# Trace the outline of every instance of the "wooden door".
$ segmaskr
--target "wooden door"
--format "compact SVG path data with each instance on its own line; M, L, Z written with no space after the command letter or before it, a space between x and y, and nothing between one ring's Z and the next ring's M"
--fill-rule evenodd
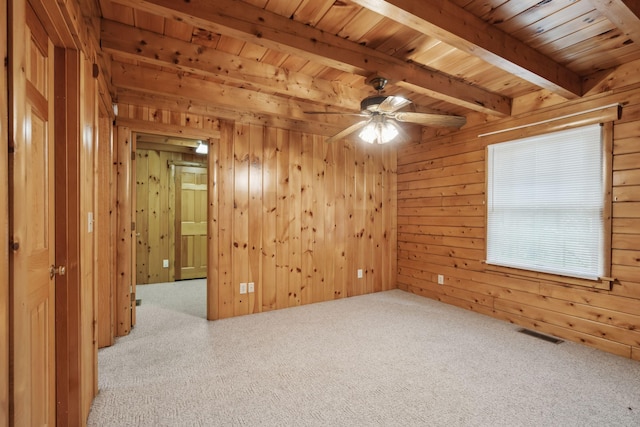
M204 278L207 274L207 169L203 167L185 166L176 166L175 178L176 182L175 188L176 200L176 241L175 272L176 280Z
M13 398L13 424L17 426L28 425L55 425L55 275L52 270L55 263L55 216L53 120L53 47L44 30L32 11L27 10L27 25L23 40L16 43L15 59L18 63L14 65L14 112L18 126L13 130L14 150L11 163L12 173L11 204L13 252L11 257L13 290L11 299L13 314L12 330ZM21 93L26 95L26 102L22 106L19 101ZM16 72L16 67L23 67L24 72Z

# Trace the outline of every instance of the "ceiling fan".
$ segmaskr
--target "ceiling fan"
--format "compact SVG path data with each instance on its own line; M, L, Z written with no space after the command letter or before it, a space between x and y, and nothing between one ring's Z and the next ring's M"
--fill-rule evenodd
M379 93L361 100L361 113L313 112L306 112L310 114L342 114L359 116L365 119L348 127L335 135L327 139L329 143L339 140L355 132L360 131L359 137L372 144L383 144L391 141L399 134L399 128L397 122L405 122L419 124L425 126L454 127L462 127L466 122L466 117L413 112L404 112L398 111L412 102L404 97L381 94L389 80L380 76L375 76L366 81Z

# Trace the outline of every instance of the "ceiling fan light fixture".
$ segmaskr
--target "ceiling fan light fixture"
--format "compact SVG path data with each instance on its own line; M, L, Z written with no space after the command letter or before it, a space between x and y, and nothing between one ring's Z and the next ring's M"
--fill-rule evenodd
M382 121L375 121L377 122L372 122L366 125L359 134L359 137L366 142L372 144L385 144L393 140L399 133L398 129L392 122Z

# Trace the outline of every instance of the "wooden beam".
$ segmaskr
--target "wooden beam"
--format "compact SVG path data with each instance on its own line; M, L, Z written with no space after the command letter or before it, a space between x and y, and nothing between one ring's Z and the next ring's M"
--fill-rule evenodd
M341 115L307 115L304 111L313 111L318 107L314 104L293 100L240 88L233 87L210 81L205 82L201 79L189 76L183 73L175 73L127 64L120 63L113 67L112 77L115 86L155 93L164 93L189 99L195 99L235 109L239 109L256 113L262 113L301 120L308 120L339 125L347 124Z
M384 69L395 81L403 81L423 88L434 98L477 111L500 116L510 115L511 103L510 99L455 79L450 76L413 64L301 23L243 2L240 8L240 3L234 0L218 0L214 3L204 0L191 0L187 2L176 2L172 0L114 0L114 2L141 9L151 13L182 21L198 27L278 51L298 56L344 71L366 76Z
M591 2L596 9L606 17L630 39L637 44L640 44L640 2L637 0L592 0Z
M167 94L147 93L132 89L118 89L118 103L141 106L152 106L158 109L175 112L195 114L229 120L237 122L298 131L302 132L328 136L335 134L343 128L339 126L324 123L308 122L286 118L248 112L241 110L224 108L209 102L171 96ZM180 127L180 134L169 134L179 136L184 136L187 128ZM160 123L147 122L151 127L164 126ZM121 123L123 119L118 118L116 122ZM210 135L207 137L216 137Z
M220 132L215 130L201 129L178 125L160 123L151 121L123 118L118 117L116 120L116 125L120 127L126 127L135 132L153 133L170 136L201 139L205 140L209 138L214 138L219 136Z
M301 99L308 99L318 103L348 110L359 111L361 99L372 94L368 91L357 90L345 84L318 79L308 75L233 55L208 47L168 37L155 33L108 20L102 20L101 43L104 50L120 56L193 73L204 74L247 86L248 84L258 90ZM318 112L324 108L318 107Z
M352 0L353 2L422 33L431 35L441 41L479 58L501 69L568 99L575 99L582 95L581 79L579 75L487 22L458 6L454 2L443 0L431 0L426 2L411 0Z
M264 114L282 118L326 124L342 128L348 126L351 122L349 118L339 115L308 115L304 111L313 111L315 106L310 104L256 92L246 89L230 87L214 82L204 82L200 79L159 70L146 69L127 64L118 64L113 70L113 81L116 86L156 94L163 94L185 100L197 100L214 105L218 105L231 110L247 111L256 114Z

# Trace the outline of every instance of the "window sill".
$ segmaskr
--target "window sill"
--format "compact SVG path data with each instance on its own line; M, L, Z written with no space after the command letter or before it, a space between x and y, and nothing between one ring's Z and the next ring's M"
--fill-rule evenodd
M547 282L564 285L584 287L594 289L610 291L612 283L617 279L610 277L601 277L596 280L585 279L554 274L533 271L495 265L482 261L485 266L485 272L492 273L496 273L511 277L541 282Z

